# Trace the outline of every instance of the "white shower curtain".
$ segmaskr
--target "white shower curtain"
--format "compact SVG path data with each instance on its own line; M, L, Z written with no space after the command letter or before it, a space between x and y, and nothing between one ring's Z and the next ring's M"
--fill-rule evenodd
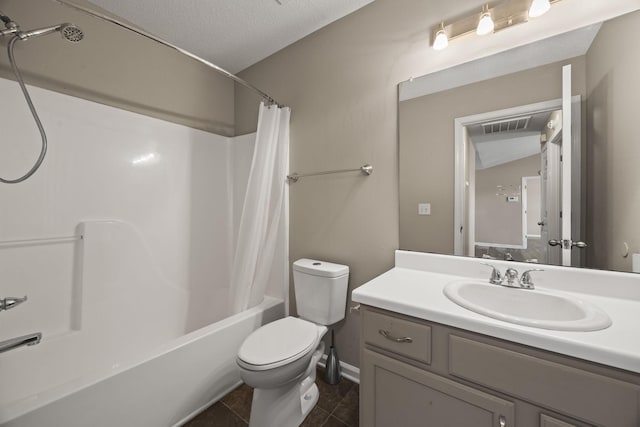
M233 261L230 294L230 303L234 314L260 303L264 297L270 274L278 239L278 228L285 211L286 178L289 159L289 129L290 109L276 106L266 106L261 102L259 113L257 132L254 152Z

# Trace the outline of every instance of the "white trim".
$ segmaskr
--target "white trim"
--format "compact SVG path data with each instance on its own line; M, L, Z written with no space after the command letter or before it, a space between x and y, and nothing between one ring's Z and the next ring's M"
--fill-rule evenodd
M410 79L399 84L399 101L403 101L502 76L550 64L586 54L602 25L596 24L531 43L492 55L430 73L422 76Z
M488 247L501 248L522 249L527 249L526 245L507 244L499 243L477 242L476 241L475 245L481 247Z
M583 185L582 138L582 98L579 94L572 97L572 183L572 238L579 241L584 239L583 228L584 224L583 217L583 206L586 206L586 198L583 194ZM582 250L578 250L572 252L572 266L577 267L584 267Z
M572 79L571 74L572 68L570 64L564 66L562 70L562 109L563 113L562 146L562 218L561 239L568 241L572 241L572 230L571 226L572 218L571 213L572 191L572 150L573 146L572 133ZM571 248L566 249L562 247L562 265L567 266L571 266Z
M528 176L522 177L521 189L522 203L522 226L523 240L526 246L527 239L541 239L541 234L527 234L528 228L528 181L536 180L541 181L540 175L537 176Z
M523 243L524 241L526 245L527 237L527 233L526 233L528 226L527 210L528 200L527 202L528 193L526 183L528 177L521 177L521 209L522 219L521 228Z
M348 380L360 385L360 370L359 368L341 361L340 362L341 372L341 376ZM320 358L322 359L318 362L318 366L325 368L326 364L327 355L325 354Z
M454 172L454 255L464 255L464 229L466 205L465 200L465 176L466 166L465 162L464 131L466 124L463 122L464 118L456 118L454 121L454 161L455 165Z

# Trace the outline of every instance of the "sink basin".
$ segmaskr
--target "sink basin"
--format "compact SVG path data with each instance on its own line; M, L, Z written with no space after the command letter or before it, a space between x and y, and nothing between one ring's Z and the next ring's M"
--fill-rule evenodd
M444 288L444 294L453 302L467 309L483 315L507 322L544 329L570 331L594 331L604 329L611 325L611 321L608 315L597 307L578 298L544 291L513 288L476 281L457 281L447 284Z

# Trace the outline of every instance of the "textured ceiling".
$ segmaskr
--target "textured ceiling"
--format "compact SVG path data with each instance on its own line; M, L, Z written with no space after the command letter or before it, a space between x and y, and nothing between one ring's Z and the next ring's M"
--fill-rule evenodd
M151 33L235 73L251 65L336 20L364 6L374 0L166 0L90 0L95 4L133 23Z

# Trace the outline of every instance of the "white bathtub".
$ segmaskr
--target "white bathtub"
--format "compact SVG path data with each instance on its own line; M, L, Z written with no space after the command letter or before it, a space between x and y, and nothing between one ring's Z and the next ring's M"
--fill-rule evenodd
M30 332L43 332L41 344L21 348L0 354L0 426L15 427L114 427L158 427L180 425L241 382L235 363L236 352L246 336L262 325L284 316L283 300L266 297L260 305L228 317L226 291L223 287L208 295L195 295L187 289L169 284L153 263L153 258L134 228L125 223L114 221L95 221L80 224L75 241L12 249L10 253L31 251L15 259L39 257L59 264L63 258L72 258L76 271L68 289L51 295L44 285L30 289L28 302L4 314L3 331L15 336ZM210 302L210 313L197 319L192 317L193 307L202 307L202 298ZM30 318L34 313L40 316L37 329L18 317ZM45 322L45 308L51 312L50 322ZM59 298L43 306L47 298Z
M246 336L260 326L283 316L283 304L281 300L266 297L264 302L258 306L188 334L175 340L148 357L134 362L128 365L80 376L58 386L27 397L8 405L3 404L0 416L2 426L15 427L63 426L68 427L126 427L155 427L180 425L225 394L241 382L235 363L237 350ZM10 390L15 381L20 381L21 374L30 375L27 363L22 368L14 367L11 372L4 372L8 366L3 362L1 370L3 392ZM28 352L31 347L14 352ZM40 346L47 345L45 340Z

